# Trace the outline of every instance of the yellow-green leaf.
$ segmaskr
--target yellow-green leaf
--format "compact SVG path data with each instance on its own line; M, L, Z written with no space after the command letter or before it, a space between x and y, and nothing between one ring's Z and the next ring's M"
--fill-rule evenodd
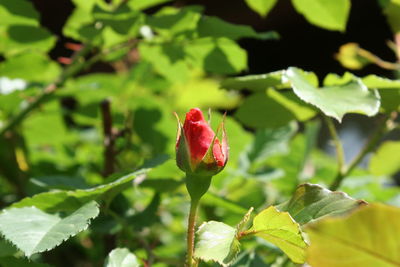
M389 267L400 266L400 209L398 208L381 204L372 204L360 209L347 217L331 218L324 219L312 224L305 230L310 238L311 245L307 251L307 262L314 267L353 267L357 266L368 267Z
M254 232L256 236L260 237L272 243L278 247L295 263L305 263L305 249L307 248L307 244L303 238L299 224L295 222L288 212L279 212L273 205L256 215L253 221L253 226L247 231Z

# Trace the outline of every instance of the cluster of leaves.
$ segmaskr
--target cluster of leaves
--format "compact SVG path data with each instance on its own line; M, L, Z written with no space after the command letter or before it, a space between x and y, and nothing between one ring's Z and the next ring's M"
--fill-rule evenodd
M71 266L89 262L94 266L177 266L183 263L185 230L188 197L183 184L183 175L174 164L176 123L172 112L183 113L192 107L232 110L233 115L225 118L230 147L229 165L212 180L212 187L202 201L201 218L205 221L197 230L194 256L205 265L260 266L274 264L284 266L307 262L313 266L342 266L341 259L356 259L359 266L399 266L400 212L398 208L381 204L368 204L360 199L399 206L400 187L394 185L392 176L399 171L400 142L393 139L379 143L383 136L396 131L396 117L400 107L400 82L372 75L360 78L348 72L341 76L329 73L320 84L316 75L294 67L270 73L227 78L222 75L239 73L247 69L247 53L236 42L241 38L278 39L275 32L258 33L248 26L231 24L216 17L203 15L201 6L172 7L167 0L73 0L75 8L63 28L63 35L81 44L66 44L74 51L71 57L60 61L68 64L62 66L48 56L58 38L40 24L40 15L27 0L0 0L0 68L0 207L0 266ZM352 162L346 164L332 118L340 122L348 112L379 117L379 123L366 146ZM326 29L344 31L350 8L350 0L311 1L293 0L293 5L309 22ZM326 122L336 144L338 158L337 162L317 146L322 119ZM395 34L400 3L396 0L381 2ZM250 7L264 17L277 1L265 0L245 0ZM97 73L90 70L98 61L115 69L109 73ZM358 168L358 163L379 144L366 169ZM335 192L324 188L330 186L348 193ZM212 124L220 121L221 115L215 114ZM257 214L245 212L255 206ZM156 10L150 15L149 8Z

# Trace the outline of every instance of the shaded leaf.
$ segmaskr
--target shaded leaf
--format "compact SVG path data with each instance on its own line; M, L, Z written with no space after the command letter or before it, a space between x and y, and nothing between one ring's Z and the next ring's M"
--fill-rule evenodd
M301 70L296 68L291 67L285 72L285 76L290 82L295 93L300 99L317 107L328 116L334 117L340 122L343 116L347 113L360 113L369 116L373 116L378 112L380 105L380 98L378 92L375 90L368 90L366 86L361 81L353 82L340 86L333 86L322 88L315 87L310 84L303 75Z
M300 227L287 212L279 212L273 205L255 216L253 220L253 226L246 232L251 233L266 240L280 248L294 263L305 263L305 250L308 244L304 241Z
M224 266L227 265L234 260L240 249L240 245L238 240L236 238L236 229L225 224L220 222L213 221L209 221L201 225L196 233L195 257L207 261L211 260L219 263Z
M287 211L295 220L297 222L302 225L318 219L324 218L326 216L336 216L345 214L359 207L366 203L363 201L357 200L350 197L345 193L341 192L333 192L318 185L306 183L298 186L292 197L289 201L277 206L278 209L282 211Z
M271 87L277 87L283 84L282 81L282 76L284 73L284 71L278 71L265 74L261 74L244 76L224 79L221 83L221 87L234 90L239 90L246 89L254 91L263 91Z
M17 258L9 256L10 257L0 257L0 266L3 267L51 267L51 266L47 264L34 262L28 259L24 258Z
M390 0L386 1L387 4L383 7L383 12L386 16L386 18L394 34L400 32L400 22L399 18L400 14L400 1L398 0Z
M315 266L333 267L358 266L372 267L375 266L400 266L400 242L400 209L390 206L379 204L372 204L364 207L346 217L328 218L309 225L305 230L310 238L311 244L308 250L307 261L310 265Z
M132 253L126 248L117 248L113 250L109 253L109 254L104 265L104 267L139 267L140 265L135 255Z
M232 265L232 267L258 267L262 266L267 267L271 265L266 264L263 260L256 252L252 251L250 252L244 252L239 255L236 260Z
M224 37L235 40L242 38L255 38L264 40L269 39L274 39L278 38L278 34L275 32L258 33L251 27L247 25L238 25L227 22L217 17L213 17L205 16L199 21L197 30L199 34L199 37L213 37L215 38Z
M80 189L72 191L54 191L37 194L32 197L27 197L11 206L17 208L34 206L48 212L67 211L72 211L78 208L82 205L90 201L100 198L107 201L111 200L116 194L127 188L132 180L138 176L146 174L151 169L142 169L122 177L112 182L89 189Z
M59 245L66 240L87 228L90 220L96 217L99 213L98 205L95 201L91 201L78 209L69 215L65 217L49 214L42 211L35 207L14 208L6 210L0 214L0 231L3 236L24 252L28 258L33 254L49 250Z

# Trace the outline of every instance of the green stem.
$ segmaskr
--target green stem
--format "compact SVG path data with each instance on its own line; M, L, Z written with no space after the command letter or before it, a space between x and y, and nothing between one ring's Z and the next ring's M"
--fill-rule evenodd
M388 120L391 119L393 120L396 117L390 116L385 116L381 118L381 119L374 133L370 136L368 140L360 151L353 159L348 166L341 171L339 171L336 177L330 186L330 190L337 190L340 186L345 177L347 177L353 170L363 159L369 152L373 150L378 143L382 137L388 130L387 125Z
M189 213L187 235L187 248L186 267L196 267L198 263L193 259L194 253L195 229L196 223L197 212L199 204L201 198L207 191L210 185L212 177L197 176L197 175L187 173L186 178L186 186L188 191L191 198L190 212Z
M344 153L343 146L340 139L334 124L331 118L324 116L324 118L328 127L328 129L332 138L333 142L335 146L337 159L338 165L338 173L342 173L344 171L345 163L345 158Z
M199 201L193 201L192 199L191 203L188 221L187 238L187 251L186 266L189 267L195 266L196 263L195 263L193 259L194 251L194 241L195 229L197 213Z

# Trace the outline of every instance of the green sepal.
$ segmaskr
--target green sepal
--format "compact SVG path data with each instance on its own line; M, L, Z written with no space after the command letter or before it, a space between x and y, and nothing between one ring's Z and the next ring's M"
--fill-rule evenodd
M186 178L186 187L188 191L192 201L199 201L202 196L206 193L210 186L212 176L200 176L193 174L187 173Z
M187 172L193 172L193 169L190 158L190 154L189 147L187 143L185 135L183 130L183 126L177 114L175 113L174 113L177 119L178 125L177 144L178 142L176 149L176 161L178 166L182 171Z

